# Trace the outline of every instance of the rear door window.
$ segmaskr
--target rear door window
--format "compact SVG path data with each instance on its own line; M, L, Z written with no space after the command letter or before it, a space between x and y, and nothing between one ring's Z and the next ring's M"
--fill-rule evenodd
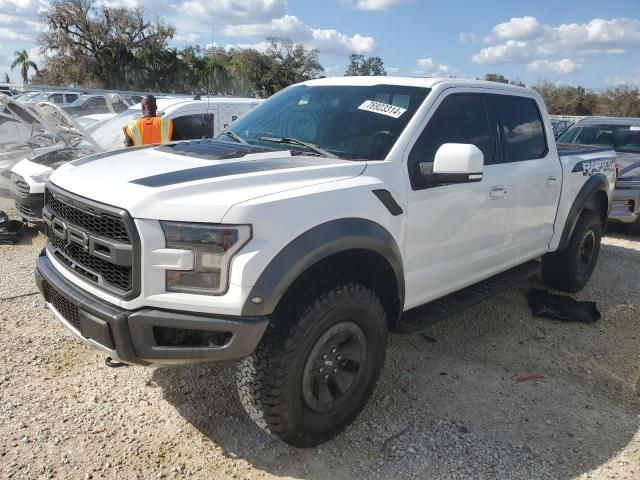
M541 115L535 100L530 98L505 95L486 95L495 110L499 125L503 150L503 161L508 162L526 161L545 157L548 151L544 129Z
M53 94L49 96L49 102L56 104L63 104L64 102L63 98L63 94Z
M181 140L199 139L212 138L214 131L214 114L195 114L191 115L187 115L176 118L173 119L173 129L172 140L176 141Z
M65 95L66 99L66 103L68 104L73 102L79 98L79 95L77 94L67 94Z
M86 102L84 106L87 107L107 107L107 105L106 101L104 97L94 97L92 98L91 98Z

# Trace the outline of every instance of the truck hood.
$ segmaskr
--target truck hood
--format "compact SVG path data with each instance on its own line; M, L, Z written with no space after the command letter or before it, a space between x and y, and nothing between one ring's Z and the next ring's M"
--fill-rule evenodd
M51 183L75 194L106 204L126 209L135 218L218 223L233 205L262 196L358 176L366 169L366 163L303 155L292 155L292 151L268 149L215 140L187 142L151 148L143 147L96 155L67 163L54 172L50 179Z
M56 136L62 139L67 147L74 147L84 141L89 142L98 152L102 150L88 132L82 127L67 113L52 103L44 102L39 102L34 107L34 111L43 122L46 123Z

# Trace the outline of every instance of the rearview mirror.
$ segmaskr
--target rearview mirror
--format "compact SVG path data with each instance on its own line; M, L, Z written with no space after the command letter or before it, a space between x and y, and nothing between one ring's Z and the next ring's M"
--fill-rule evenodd
M431 185L438 184L478 182L483 178L484 155L481 150L476 146L472 144L447 143L440 146L435 155L434 162L420 162L419 166L424 182Z

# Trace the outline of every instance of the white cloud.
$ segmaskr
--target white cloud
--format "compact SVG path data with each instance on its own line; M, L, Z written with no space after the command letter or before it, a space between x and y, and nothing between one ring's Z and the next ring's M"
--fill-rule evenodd
M640 50L640 19L632 18L594 19L584 23L561 24L557 26L540 24L535 17L515 17L507 22L498 24L492 29L493 33L485 38L485 43L490 44L471 57L475 63L483 65L500 64L527 64L528 71L567 74L574 73L582 68L588 57L607 55L622 55L634 50Z
M542 28L535 17L526 16L524 17L515 17L507 22L494 26L493 31L497 38L505 40L508 39L526 39L536 37L542 33Z
M271 35L292 36L298 36L305 33L308 27L296 16L288 15L282 17L273 19L267 23L236 25L228 25L223 28L223 34L229 36L267 36Z
M266 23L273 19L285 15L287 8L287 4L285 0L184 0L181 5L180 10L204 23L211 25L234 25Z
M351 53L367 54L373 52L376 47L376 41L371 37L358 34L350 36L334 29L323 29L311 27L295 16L287 15L273 19L269 23L226 26L223 30L223 34L229 36L248 36L261 37L270 36L285 37L297 42L301 42L312 48L318 48L323 54L334 55L347 55Z
M438 64L431 58L425 58L417 60L417 69L415 73L419 75L432 76L448 76L451 72L451 68L447 65L442 64Z
M527 41L519 40L508 40L506 43L484 48L477 53L472 58L475 63L484 65L489 64L514 63L524 63L531 59L534 52L530 45Z
M390 67L385 70L389 73L393 74L397 74L399 72L400 68L398 67Z
M460 43L465 44L473 44L478 42L478 36L474 33L459 33L459 39Z
M557 61L551 61L546 59L533 61L527 65L527 70L530 72L541 73L545 73L549 72L553 73L570 74L574 73L582 69L583 65L569 58L565 58Z
M409 3L413 0L343 0L343 4L354 7L360 10L371 11L387 10L400 5Z

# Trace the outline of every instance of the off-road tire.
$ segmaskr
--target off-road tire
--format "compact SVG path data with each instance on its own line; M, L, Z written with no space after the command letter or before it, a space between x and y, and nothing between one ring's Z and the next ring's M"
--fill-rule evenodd
M312 300L291 310L286 318L276 318L268 328L255 352L240 363L237 375L237 386L241 402L249 416L264 430L291 445L299 447L311 447L329 440L351 423L362 409L371 395L379 378L384 362L388 338L388 332L385 312L379 299L371 290L359 284L346 284L324 290ZM364 339L366 348L359 351L361 361L353 380L336 406L319 412L305 395L309 395L310 389L305 387L304 379L309 379L310 371L316 372L320 370L313 361L328 335L335 335L336 329L359 331L356 344ZM328 342L332 343L335 337L329 337Z
M545 255L543 259L543 266L542 273L544 282L549 286L556 289L573 293L579 291L586 285L592 274L598 259L601 244L602 228L601 218L596 212L589 210L584 210L580 216L568 245L564 250Z

